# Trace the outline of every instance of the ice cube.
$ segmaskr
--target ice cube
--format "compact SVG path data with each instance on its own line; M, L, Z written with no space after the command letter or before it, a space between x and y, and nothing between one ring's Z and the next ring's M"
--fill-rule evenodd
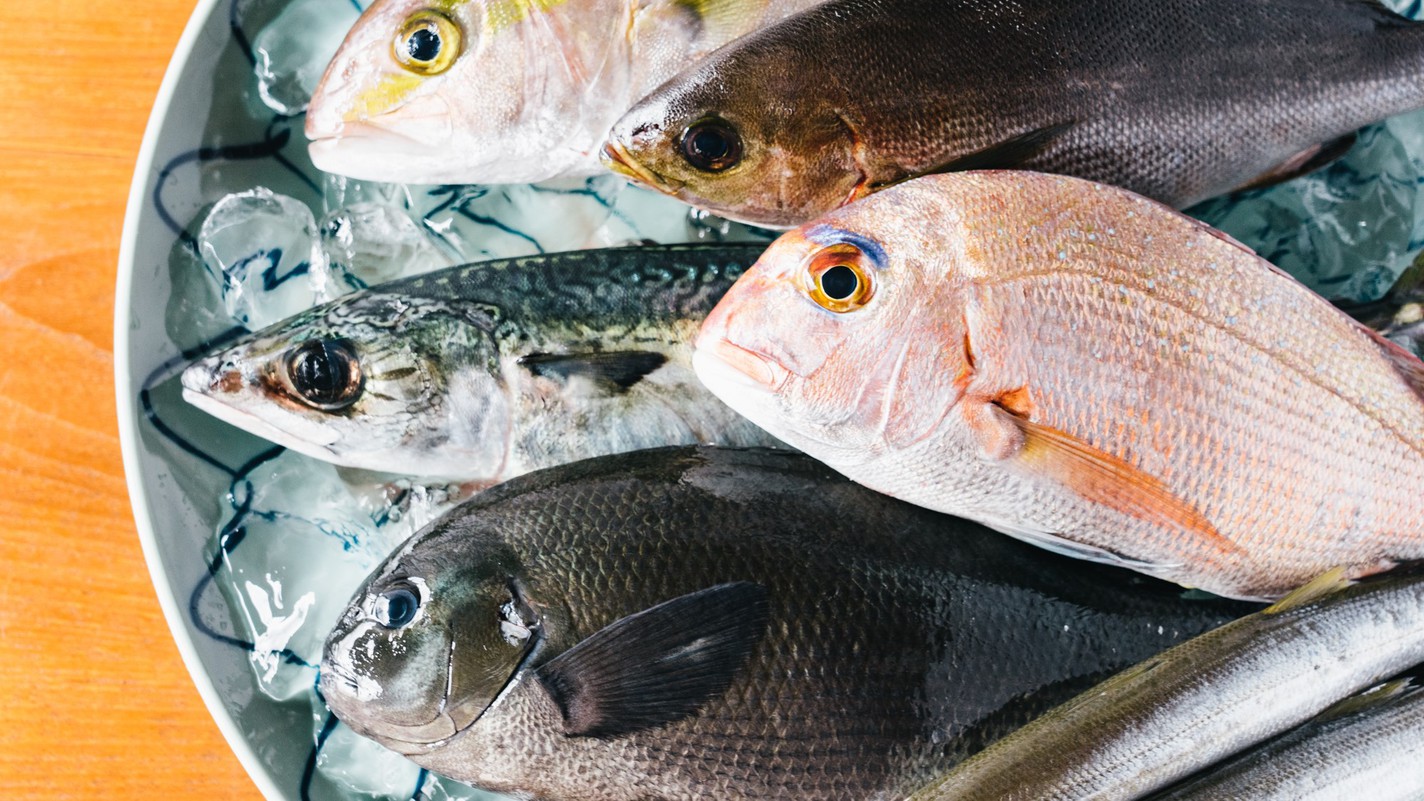
M319 301L324 302L346 292L384 282L401 276L418 274L453 264L451 256L441 250L402 208L382 203L360 203L329 213L320 224L321 246L325 255L321 269L312 269L312 287Z
M300 697L312 686L326 637L369 572L414 531L465 496L440 485L428 487L405 480L386 487L368 479L352 489L335 467L288 451L257 467L239 485L237 504L244 510L241 521L220 520L219 533L237 522L245 533L241 542L229 552L216 579L234 610L240 636L254 644L250 659L258 686L264 694L280 701Z
M307 277L314 258L323 258L316 243L314 218L308 206L296 200L259 187L225 196L214 204L201 225L198 238L199 249L205 268L217 286L227 313L236 321L252 329L262 328L311 306L314 296Z
M360 11L350 0L295 0L260 31L252 43L259 94L264 104L279 114L290 116L304 112L327 65L335 54L347 31L359 17Z

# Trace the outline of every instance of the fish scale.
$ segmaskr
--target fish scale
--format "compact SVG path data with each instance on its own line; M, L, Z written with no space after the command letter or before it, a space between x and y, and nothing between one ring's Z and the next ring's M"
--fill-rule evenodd
M1098 566L1067 570L1061 560L968 523L898 502L855 485L805 457L785 452L665 449L583 462L533 473L500 485L428 528L373 573L330 638L323 667L323 696L345 722L439 773L488 789L556 799L892 799L1104 675L1243 611L1241 604L1188 602L1164 586ZM768 626L742 668L694 713L656 726L599 737L567 736L540 673L638 612L730 582L752 582L768 591ZM470 584L462 575L504 550L512 554L523 595L542 613L542 646L516 669L510 689L453 739L429 745L406 743L381 701L361 703L325 676L358 669L394 690L401 654L454 652L453 684L487 669L485 653L461 640L446 641L434 622L483 619L458 599ZM390 635L400 647L371 646L388 663L367 661L361 636L384 637L363 615L389 582L419 576L429 590L424 627ZM424 701L448 709L442 697Z
M772 433L866 485L912 502L974 519L1031 541L1233 597L1275 598L1335 565L1362 576L1424 555L1424 417L1420 365L1239 244L1160 204L1125 191L1074 179L1028 173L987 172L934 176L893 188L784 237L731 289L703 326L693 364L713 392ZM841 314L824 309L806 294L803 272L821 250L857 242L885 251L864 270L875 290L863 307ZM884 356L908 347L912 362L891 375ZM905 319L923 320L922 328L900 329ZM961 375L952 386L934 378Z

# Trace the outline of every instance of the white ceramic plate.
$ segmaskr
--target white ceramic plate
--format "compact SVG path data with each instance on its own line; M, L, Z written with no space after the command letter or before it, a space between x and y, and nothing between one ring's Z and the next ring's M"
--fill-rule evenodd
M316 218L353 202L378 201L405 213L430 236L409 268L650 238L667 242L746 233L690 216L679 204L622 186L611 177L550 188L391 187L334 180L316 173L306 159L300 116L288 117L266 106L253 71L264 30L311 32L292 59L311 61L337 42L358 11L353 0L201 0L179 46L160 91L139 158L124 232L116 307L116 377L122 446L136 521L157 593L180 651L214 720L268 799L477 797L483 794L435 780L404 760L362 740L335 722L314 694L315 664L327 629L361 578L393 545L450 502L442 488L389 487L381 477L345 475L214 421L180 402L172 371L245 323L254 327L307 306L332 286L309 280L319 267ZM1369 129L1345 161L1319 175L1246 198L1208 204L1195 211L1331 296L1365 297L1382 293L1424 240L1417 180L1424 171L1424 116L1415 113ZM219 198L260 186L287 198L274 207L282 218L313 212L309 225L284 230L238 219L215 254L204 254L195 237ZM310 64L277 64L278 73Z

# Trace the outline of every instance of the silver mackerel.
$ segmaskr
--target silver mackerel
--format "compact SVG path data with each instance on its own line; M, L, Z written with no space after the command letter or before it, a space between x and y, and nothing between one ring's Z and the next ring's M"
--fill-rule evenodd
M355 292L244 338L188 367L182 378L185 399L225 421L300 452L344 466L489 484L541 467L592 456L666 445L775 446L777 441L729 409L702 387L690 368L690 340L708 311L765 247L754 243L621 248L509 259L446 269Z

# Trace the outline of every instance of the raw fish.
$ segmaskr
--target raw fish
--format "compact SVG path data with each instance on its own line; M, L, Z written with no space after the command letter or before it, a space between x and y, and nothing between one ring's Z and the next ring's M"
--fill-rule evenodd
M492 488L417 534L373 572L327 640L320 689L331 709L353 729L445 776L518 797L602 801L901 799L936 773L1108 674L1247 611L1240 603L1183 600L1175 588L1102 567L1069 562L957 519L913 507L859 487L806 457L785 452L679 448L616 455L539 471Z
M1338 564L1353 578L1424 556L1424 363L1344 314L1233 240L1171 209L1129 192L1079 179L1032 173L972 172L921 178L866 199L781 237L729 291L703 325L693 362L699 376L715 394L776 436L872 488L918 504L973 519L1050 549L1123 566L1221 595L1273 599Z
M455 267L398 280L346 295L248 336L193 364L183 373L184 398L225 421L313 457L350 467L489 484L537 468L596 455L672 444L775 445L776 441L702 389L691 370L690 340L714 303L765 247L759 243L610 249L527 257Z
M1015 168L1069 174L1118 185L1179 207L1235 189L1278 181L1328 163L1350 147L1356 128L1424 104L1424 28L1368 0L888 0L832 0L732 43L682 72L633 107L613 128L604 152L609 166L640 182L732 219L780 227L793 226L876 190L926 173L987 168Z
M1132 801L1304 722L1350 694L1372 686L1424 659L1424 578L1389 577L1330 593L1336 578L1328 574L1277 605L1223 626L1134 666L1028 724L962 764L935 783L911 796L911 801ZM1335 784L1333 792L1309 795L1354 774L1354 790L1369 789L1368 798L1415 799L1423 777L1417 757L1411 765L1406 755L1420 752L1417 703L1412 725L1402 720L1354 727L1361 737L1318 739L1313 755L1282 754L1282 761L1261 766L1257 781L1183 797L1203 799L1282 799L1332 801L1355 798L1350 781ZM1272 774L1296 775L1295 792L1268 794ZM1404 773L1397 782L1370 764L1388 760L1392 753ZM1372 734L1380 738L1378 743L1359 743ZM1400 793L1413 784L1416 794Z
M563 175L586 175L598 173L597 150L610 125L634 102L678 70L731 39L814 4L813 0L379 0L364 12L333 59L312 98L306 124L313 164L323 170L368 180L423 184L537 182Z

